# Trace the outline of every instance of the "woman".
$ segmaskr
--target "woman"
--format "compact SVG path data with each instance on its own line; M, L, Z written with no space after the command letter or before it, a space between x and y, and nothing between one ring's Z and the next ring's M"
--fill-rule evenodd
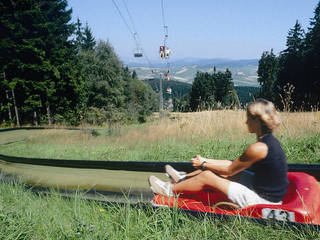
M212 188L225 194L233 202L237 204L241 207L257 204L281 204L283 198L286 193L288 184L287 173L287 166L285 154L280 145L279 141L273 136L272 132L280 123L279 118L274 106L271 102L264 99L259 99L247 106L247 123L249 133L255 133L257 137L257 142L250 145L239 158L233 161L225 160L207 159L198 155L191 159L193 166L199 170L187 174L183 174L177 171L167 164L166 169L167 174L172 178L173 182L164 182L154 176L149 176L149 184L154 192L163 195L170 196L174 196L184 191L195 192L203 190L207 188ZM250 184L245 185L231 180L229 178L241 172L251 166L254 174Z

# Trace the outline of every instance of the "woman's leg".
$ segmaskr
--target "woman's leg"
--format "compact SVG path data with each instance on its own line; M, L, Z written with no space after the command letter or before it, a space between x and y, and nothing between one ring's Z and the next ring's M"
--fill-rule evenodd
M196 192L205 189L206 187L210 187L215 189L225 194L226 195L228 195L228 190L230 182L230 180L223 178L208 170L204 171L198 170L201 171L201 172L194 176L190 178L180 182L172 185L172 190L175 194L179 194L181 192L185 191Z
M194 176L197 175L202 172L201 170L197 170L190 173L180 172L175 169L170 165L165 165L165 169L167 176L171 178L174 183L182 181L186 179Z
M203 171L199 169L197 170L196 170L187 174L186 173L185 179L187 179L195 176L203 172Z

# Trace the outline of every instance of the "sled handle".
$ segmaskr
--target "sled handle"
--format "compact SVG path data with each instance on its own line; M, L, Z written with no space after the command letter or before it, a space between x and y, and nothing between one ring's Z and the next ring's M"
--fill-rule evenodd
M217 208L219 206L224 205L232 207L236 209L240 208L241 207L237 204L231 202L221 201L223 202L219 202L215 203L212 207L212 210L216 210L214 209Z

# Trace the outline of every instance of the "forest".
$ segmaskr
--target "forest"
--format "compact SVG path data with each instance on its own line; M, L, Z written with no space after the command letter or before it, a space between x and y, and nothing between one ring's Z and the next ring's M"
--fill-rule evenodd
M0 4L0 118L2 126L29 124L35 125L44 124L54 124L77 125L84 123L91 124L145 122L147 116L159 110L159 90L156 89L153 81L141 81L137 75L121 62L110 42L103 40L96 40L88 24L84 24L79 20L72 22L72 9L68 8L67 0L48 1L42 0L32 0L16 1L2 0ZM209 109L241 108L248 99L248 94L253 98L262 97L275 102L279 110L308 111L319 109L320 92L320 2L319 2L310 21L310 27L304 31L298 21L288 33L286 47L277 57L272 50L263 52L259 62L258 73L259 90L254 89L246 95L246 100L237 93L238 89L234 86L231 72L227 69L223 72L214 70L212 73L198 72L188 93L183 85L176 84L173 90L173 111L199 111Z
M134 77L119 59L110 43L103 40L96 42L88 25L83 26L79 19L75 24L71 22L72 9L68 9L67 0L49 1L28 0L20 1L5 1L0 2L0 53L0 71L1 75L0 90L0 117L2 124L14 124L18 126L22 124L59 124L78 125L83 122L94 124L111 123L117 121L127 122L134 121L145 121L146 116L157 110L157 94L146 84Z

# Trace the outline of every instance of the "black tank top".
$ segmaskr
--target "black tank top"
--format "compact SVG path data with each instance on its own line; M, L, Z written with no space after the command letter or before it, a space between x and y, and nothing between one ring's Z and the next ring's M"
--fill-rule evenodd
M270 133L261 138L258 142L265 143L268 147L268 153L265 159L257 162L252 165L254 173L253 186L254 191L260 196L265 199L272 202L277 202L281 201L286 193L288 184L287 173L288 168L287 166L285 153L281 147L280 142L274 137L272 133Z

